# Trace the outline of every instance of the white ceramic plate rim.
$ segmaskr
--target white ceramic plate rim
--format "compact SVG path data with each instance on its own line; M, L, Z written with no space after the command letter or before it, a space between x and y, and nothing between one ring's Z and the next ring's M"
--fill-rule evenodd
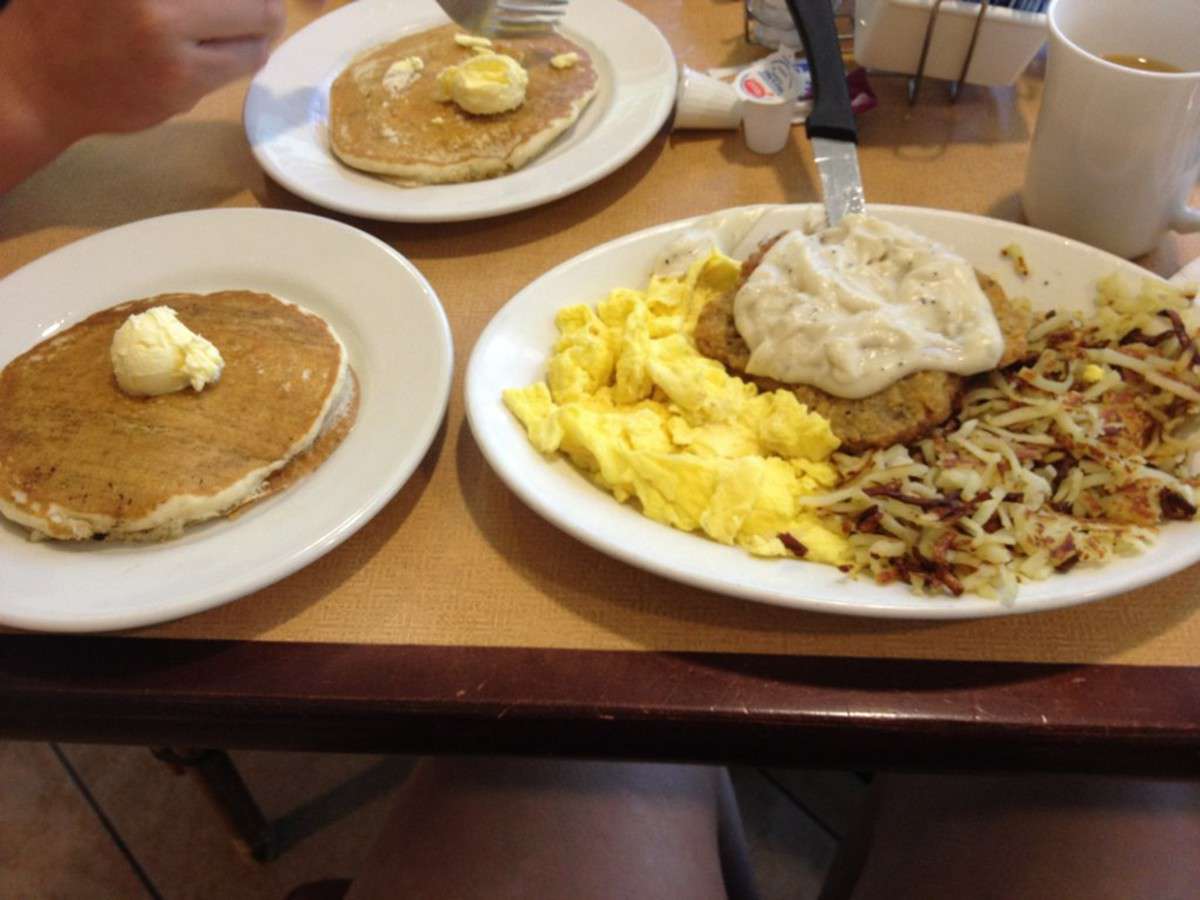
M250 84L244 111L244 124L255 158L274 180L309 201L340 212L384 220L411 222L447 222L483 218L521 210L556 200L597 181L619 168L651 141L673 108L677 75L672 49L652 22L617 0L580 0L568 6L560 31L592 51L600 77L598 93L575 126L526 167L503 177L470 183L401 188L344 166L329 152L325 135L328 88L336 76L359 52L397 37L446 23L448 19L433 0L361 0L317 19L282 44Z
M234 520L219 520L191 528L179 540L147 545L80 545L30 542L9 522L0 527L0 624L31 630L85 632L131 628L179 618L247 595L308 565L351 536L392 498L422 460L442 423L451 385L453 354L450 328L435 292L413 264L381 241L347 225L307 214L262 209L222 209L174 214L129 224L87 237L32 262L0 281L0 306L5 312L6 329L0 336L0 358L4 363L56 330L117 302L170 290L197 291L244 288L268 291L325 315L340 333L362 386L359 417L348 438L316 472ZM396 335L412 339L404 354L396 354Z
M679 582L736 597L814 611L884 618L965 619L1047 610L1098 600L1157 581L1200 560L1200 527L1192 523L1168 525L1150 552L1093 569L1080 567L1069 573L1022 586L1013 605L978 597L928 598L915 596L902 585L883 586L849 578L833 568L796 560L761 560L739 550L653 522L594 487L561 459L547 461L530 446L521 426L502 404L499 390L541 379L554 336L553 313L562 306L598 300L616 286L644 287L655 257L672 237L706 216L656 226L602 245L551 270L516 295L490 322L473 349L466 376L466 408L472 431L491 467L528 506L572 536L617 559ZM1088 303L1095 280L1114 271L1139 278L1151 275L1127 261L1085 245L1019 224L943 210L873 204L871 212L924 232L953 247L997 279L1010 294L1030 296L1036 307L1053 295L1063 305ZM1023 282L999 256L999 248L1014 241L1022 246L1034 272ZM769 208L786 218L812 215L812 204L792 207L758 207L713 214L732 216ZM765 235L757 225L749 244Z

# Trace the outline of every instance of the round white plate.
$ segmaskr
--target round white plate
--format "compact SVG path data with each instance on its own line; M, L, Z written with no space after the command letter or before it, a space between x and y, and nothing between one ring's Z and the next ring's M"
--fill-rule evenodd
M1096 600L1157 580L1200 560L1200 527L1192 523L1167 526L1151 552L1093 569L1082 567L1048 580L1022 585L1012 606L978 597L930 598L915 595L902 585L883 586L847 577L835 568L796 560L758 560L739 550L652 521L593 486L562 459L548 461L531 447L521 426L500 401L501 388L526 385L544 377L546 360L557 334L552 317L560 307L581 302L593 303L618 286L644 288L656 257L673 237L695 222L691 220L654 227L601 246L549 271L514 297L492 320L473 350L466 378L467 411L473 433L494 471L534 510L576 538L616 558L686 584L747 599L824 612L894 618L970 618L1043 610ZM871 212L951 246L982 270L998 279L1009 294L1029 296L1036 309L1090 307L1097 279L1116 270L1141 279L1148 273L1124 260L1076 242L1016 224L953 212L872 204ZM735 256L744 257L761 238L800 222L815 211L811 206L759 207L715 214ZM1021 281L998 251L1014 241L1024 249L1032 274Z
M435 0L361 0L315 20L278 48L250 85L244 112L245 129L258 162L276 181L309 201L337 211L377 219L414 222L440 222L484 218L548 203L593 183L627 162L653 138L673 107L677 74L672 50L656 27L640 14L616 0L577 0L569 5L559 31L590 51L599 75L598 92L575 125L530 164L506 176L478 182L403 188L340 164L331 153L327 136L328 94L331 83L355 56L374 46L448 22Z
M398 491L424 456L443 418L449 392L453 352L448 323L434 291L411 263L382 242L349 226L311 215L260 209L223 209L176 214L142 221L93 235L41 258L0 281L0 362L4 364L36 343L93 312L127 300L170 291L261 290L296 303L327 318L344 341L361 386L359 420L343 443L316 472L232 520L218 520L189 528L181 538L158 544L30 542L22 529L0 519L0 624L28 629L83 632L127 628L174 619L227 602L280 579L328 552L360 528Z
M1176 273L1170 280L1173 284L1181 285L1195 284L1200 283L1200 257L1188 263Z

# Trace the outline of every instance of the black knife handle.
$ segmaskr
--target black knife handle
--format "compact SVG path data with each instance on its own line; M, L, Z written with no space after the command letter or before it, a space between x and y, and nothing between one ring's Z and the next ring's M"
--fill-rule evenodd
M800 35L809 62L813 84L813 108L806 121L806 132L809 137L822 137L857 142L857 130L850 99L832 7L831 0L787 0L787 4Z

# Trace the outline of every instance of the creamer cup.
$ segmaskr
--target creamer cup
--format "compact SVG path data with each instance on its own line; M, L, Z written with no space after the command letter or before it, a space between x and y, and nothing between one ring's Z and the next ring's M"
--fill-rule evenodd
M751 151L764 154L776 153L788 143L799 88L793 67L794 50L785 47L737 75L734 85L742 103L742 117L746 144Z
M674 122L674 129L736 129L741 121L741 103L738 93L732 85L684 65L680 67Z

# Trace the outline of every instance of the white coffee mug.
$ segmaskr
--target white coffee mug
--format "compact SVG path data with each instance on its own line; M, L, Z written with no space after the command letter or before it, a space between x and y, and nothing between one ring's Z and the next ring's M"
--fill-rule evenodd
M1200 0L1155 0L1141 4L1127 0L1052 0L1048 15L1051 35L1043 98L1030 151L1022 201L1029 223L1131 258L1150 251L1167 230L1200 231L1200 210L1186 206L1200 171ZM1148 57L1183 71L1168 73L1131 68L1102 58L1114 54Z

